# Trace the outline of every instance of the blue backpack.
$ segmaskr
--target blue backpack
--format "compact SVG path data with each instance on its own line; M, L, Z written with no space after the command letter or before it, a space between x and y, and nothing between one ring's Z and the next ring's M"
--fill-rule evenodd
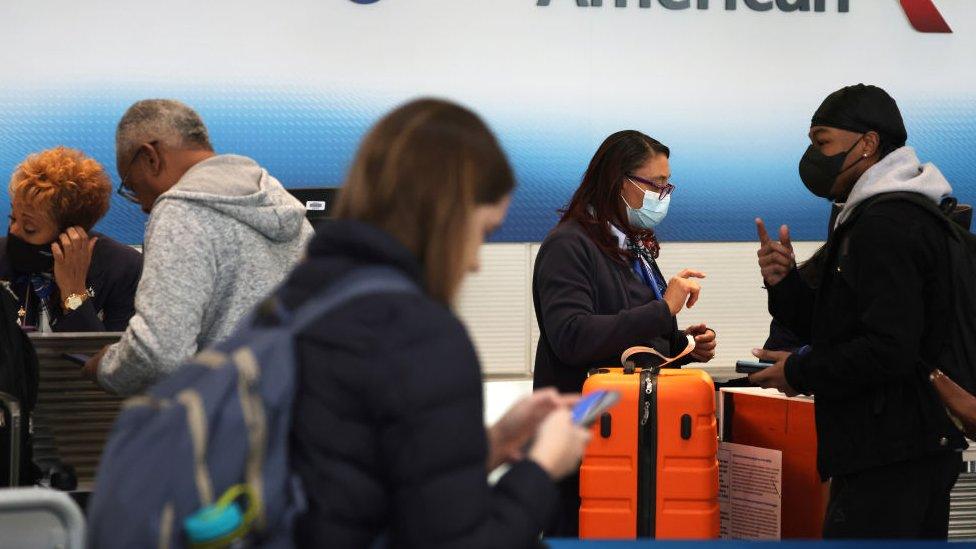
M147 395L131 398L124 404L102 456L89 515L89 545L100 548L127 547L221 547L234 542L271 547L292 547L293 518L305 508L299 480L289 471L289 436L296 378L295 335L317 318L354 298L372 294L420 292L416 285L398 270L383 267L357 269L292 313L283 310L275 299L269 299L225 341L198 354L167 379L150 389ZM255 317L277 319L269 325L255 324Z

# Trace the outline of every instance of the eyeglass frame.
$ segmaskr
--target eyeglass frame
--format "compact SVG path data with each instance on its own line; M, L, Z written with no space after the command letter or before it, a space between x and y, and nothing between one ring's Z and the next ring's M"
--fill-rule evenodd
M140 153L144 150L141 144L130 160L124 174L120 178L120 183L117 190L117 194L130 202L137 204L141 204L138 198L138 195L131 186L126 183L126 182L131 174L131 170ZM147 144L151 146L155 145L158 141L152 141Z
M663 200L674 192L676 186L669 181L668 179L663 186L652 181L642 178L632 174L627 174L627 177L635 181L651 187L659 193L659 200Z

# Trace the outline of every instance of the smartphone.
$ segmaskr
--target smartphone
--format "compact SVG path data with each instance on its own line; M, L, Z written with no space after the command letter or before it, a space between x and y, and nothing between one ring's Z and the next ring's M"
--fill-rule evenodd
M600 390L592 393L582 398L574 407L572 411L573 421L578 425L585 427L589 427L599 419L601 415L616 405L620 398L620 394L615 391L610 391Z
M763 370L774 364L774 363L758 361L743 361L741 360L736 362L735 372L745 374L752 374Z
M80 354L76 354L64 353L60 356L70 362L83 366L91 359L91 355Z

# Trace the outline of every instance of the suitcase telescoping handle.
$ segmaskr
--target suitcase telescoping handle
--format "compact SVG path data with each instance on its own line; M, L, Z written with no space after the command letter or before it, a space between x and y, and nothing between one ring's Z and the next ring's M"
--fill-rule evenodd
M5 422L9 422L10 438L10 447L9 482L6 486L13 487L19 485L20 445L21 414L19 401L16 397L4 392L0 392L0 424L0 428L3 428Z
M625 374L634 374L637 368L652 370L652 373L657 374L661 369L669 367L673 364L691 353L695 347L695 342L693 336L687 336L687 343L684 349L677 355L670 358L666 357L656 350L650 347L642 346L638 346L630 347L622 353L620 360Z

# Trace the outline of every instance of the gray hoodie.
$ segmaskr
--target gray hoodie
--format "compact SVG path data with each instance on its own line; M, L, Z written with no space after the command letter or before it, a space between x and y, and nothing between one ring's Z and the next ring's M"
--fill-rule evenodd
M135 299L135 312L120 342L110 347L99 365L98 381L106 389L124 395L139 393L176 370L182 361L228 335L245 314L272 290L302 257L313 232L301 203L286 192L278 181L251 159L233 155L218 155L191 167L174 187L159 197L153 207L145 235L143 271Z
M844 204L837 204L843 207L837 218L835 227L841 225L862 202L878 194L893 192L912 192L925 195L938 205L943 198L952 193L952 188L936 166L930 163L921 165L913 147L904 146L890 153L865 172L858 180Z

